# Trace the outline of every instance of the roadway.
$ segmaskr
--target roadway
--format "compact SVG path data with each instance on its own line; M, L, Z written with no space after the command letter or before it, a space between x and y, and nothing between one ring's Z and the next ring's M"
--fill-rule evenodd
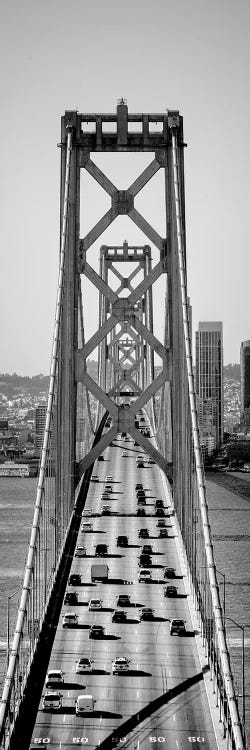
M169 750L186 750L191 746L213 750L217 747L198 656L185 588L185 580L180 569L173 532L169 527L169 538L158 538L157 519L153 503L155 498L162 498L167 506L161 474L157 466L146 463L144 468L137 468L135 457L143 452L141 448L118 437L104 453L104 461L95 463L92 474L98 474L99 482L91 482L85 507L92 509L93 530L84 533L80 531L77 544L85 544L88 554L83 558L74 557L71 570L81 574L82 584L76 587L69 586L67 590L78 590L79 605L69 606L63 605L50 659L49 669L63 669L65 682L62 687L63 705L60 713L43 712L41 699L30 747L48 746L54 749L80 747L109 749L119 747L135 750L165 747ZM91 583L91 566L95 561L95 544L105 542L109 547L109 558L97 558L109 564L109 583ZM138 558L142 544L152 543L152 581L148 583L138 582ZM126 609L128 620L124 623L113 623L111 619L118 594L130 594L132 605ZM96 698L95 711L83 717L75 716L75 702L77 695L85 692ZM100 497L107 475L112 475L112 498L109 502L114 513L110 516L100 516L103 503ZM135 482L142 482L146 490L147 504L145 517L135 516L137 505L135 490ZM170 636L169 622L174 616L186 619L187 636ZM130 671L121 675L112 675L112 661L117 655L130 658ZM92 674L76 675L76 662L82 656L88 656L94 659ZM74 610L80 617L77 628L62 628L62 616ZM101 640L89 639L88 635L91 624L103 624L107 635ZM154 619L150 621L139 621L139 609L142 605L154 608ZM164 598L163 591L165 583L174 583L178 589L178 597L174 599ZM101 611L88 611L88 602L91 597L100 597L104 603ZM176 568L176 581L163 580L163 570L166 565ZM116 547L117 534L126 534L130 545L126 548ZM144 527L149 529L149 539L138 538L138 530ZM128 457L121 457L124 450L128 452ZM165 522L171 527L171 516Z

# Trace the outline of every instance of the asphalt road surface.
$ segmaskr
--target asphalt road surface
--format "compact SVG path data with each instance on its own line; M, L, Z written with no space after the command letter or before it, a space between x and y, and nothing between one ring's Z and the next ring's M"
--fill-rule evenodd
M92 510L93 531L79 532L78 543L86 545L87 557L74 557L71 572L81 573L82 585L75 587L69 586L67 590L77 590L79 599L78 605L63 607L50 659L49 669L61 669L64 673L64 684L60 689L63 705L59 712L43 712L41 699L30 747L45 746L55 749L63 748L69 750L75 746L108 750L117 747L132 750L144 750L164 748L168 750L186 750L190 747L214 750L217 746L208 704L185 592L185 581L181 574L170 517L166 518L169 534L169 538L160 538L153 502L161 497L168 508L158 466L145 463L144 468L137 468L136 456L144 452L130 440L118 439L104 453L105 462L95 462L93 474L98 474L99 482L91 482L86 506ZM152 581L148 583L138 582L138 558L144 542L153 546L152 565ZM120 623L111 622L118 594L130 594L132 606L125 608L128 622ZM76 717L75 704L77 695L90 694L96 699L95 710L81 717ZM109 516L99 516L103 503L100 498L107 474L113 476L112 493L109 501L113 514ZM109 582L91 583L91 565L96 562L107 562L109 567ZM137 502L135 491L135 482L142 482L146 492L146 517L136 517ZM116 656L129 657L130 671L121 675L112 675L112 662ZM182 617L186 622L186 636L170 636L169 622L173 617ZM88 656L94 660L92 674L75 674L78 658ZM63 614L76 611L79 618L78 627L62 628ZM104 639L89 639L89 629L92 624L105 625ZM155 617L149 621L139 621L139 611L142 606L153 607ZM173 599L165 598L163 593L166 583L174 583L178 589L178 597ZM108 558L95 558L95 545L103 541L108 545ZM101 611L89 611L88 602L91 597L101 597L103 605ZM162 578L166 564L176 569L176 579L167 581ZM116 542L118 534L128 535L130 545L126 548L117 547ZM138 538L138 529L146 527L149 531L149 539ZM128 452L128 457L121 457L124 450Z

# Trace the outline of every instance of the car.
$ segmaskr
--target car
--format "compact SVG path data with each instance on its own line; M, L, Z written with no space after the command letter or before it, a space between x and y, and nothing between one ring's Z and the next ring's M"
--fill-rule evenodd
M110 501L111 497L110 499L110 493L108 492L103 492L101 496L99 498L100 502L105 502Z
M146 505L146 501L145 497L140 497L142 496L138 497L137 498L137 505L145 506Z
M140 461L144 459L144 456L140 454L139 453L136 457L136 461Z
M178 596L178 592L176 587L174 586L168 585L170 586L166 586L164 590L164 597L176 597Z
M131 605L130 595L125 594L121 594L117 596L117 606L121 606L122 607Z
M89 634L89 639L93 639L102 638L105 636L105 628L101 625L93 625L90 627Z
M139 488L137 489L136 490L136 494L137 498L139 496L144 496L145 498L145 490L143 488Z
M76 668L76 673L79 674L88 673L92 673L93 669L93 659L91 659L87 657L82 657L77 661Z
M74 573L69 576L69 580L68 581L69 585L81 585L81 575L77 573Z
M85 509L84 509L82 513L82 517L88 517L92 515L92 513L91 509L87 508Z
M128 455L129 455L127 451L123 451L121 455L123 456L121 457L128 457Z
M154 459L150 457L148 460L148 463L152 465L152 464L156 464L155 463ZM148 431L147 437L150 437L150 432Z
M99 482L99 479L98 475L92 475L91 480L93 482Z
M54 685L63 684L64 682L64 673L60 670L49 670L46 676L45 685L46 687L50 685Z
M111 513L111 506L107 504L106 504L104 505L103 505L101 513L103 514L101 515L110 515Z
M86 556L86 550L85 546L77 546L75 552L75 556L78 557L82 557Z
M122 439L124 436L124 439L127 435L127 433L126 432L122 432L121 435Z
M152 545L150 544L144 544L142 550L142 554L149 554L149 555L153 553Z
M107 477L106 475L105 482L113 482L114 480L112 475L108 475Z
M159 538L164 538L168 537L168 529L163 527L159 529Z
M156 525L158 528L162 528L166 526L166 521L163 519L159 519L156 524Z
M141 507L138 507L136 511L136 515L139 516L144 516L146 515L145 508Z
M75 701L75 710L76 716L82 716L87 713L87 714L91 713L95 710L95 706L96 700L92 695L88 694L80 695L79 694L77 698Z
M139 530L138 535L139 538L148 538L149 536L149 532L147 528L143 528Z
M74 612L70 613L68 613L63 616L62 624L63 628L68 627L73 627L76 625L78 625L78 615Z
M161 507L157 507L155 511L155 516L161 517L163 516L164 518L165 514L164 509Z
M42 703L42 707L43 711L47 711L60 710L62 707L62 698L61 694L57 691L46 691L45 695L43 697Z
M104 493L112 493L113 491L112 485L108 484L106 484L104 488Z
M145 554L141 554L139 558L139 566L142 567L151 567L152 565L152 560L150 556L150 555Z
M126 547L128 546L128 537L125 535L119 535L117 538L117 546Z
M140 461L138 462L137 463L137 467L140 468L144 468L144 463Z
M141 569L139 572L138 579L139 582L147 582L151 581L152 577L151 573L149 570L145 569Z
M164 570L164 578L175 578L175 569L171 567L166 567Z
M102 543L101 544L97 544L95 550L95 556L106 556L108 553L108 547L106 544Z
M130 439L127 435L125 438L125 442L130 442Z
M139 445L138 442L134 441L134 446L138 446Z
M93 523L91 522L83 522L81 526L81 532L84 533L93 529Z
M143 489L143 487L142 483L137 483L135 486L135 490Z
M100 462L100 461L104 461L104 456L102 455L100 455L97 460Z
M179 619L175 618L170 621L170 635L175 635L173 634L182 635L186 632L185 624L185 622L183 619Z
M142 607L139 614L141 622L142 621L145 620L152 620L154 617L154 611L152 608L148 607Z
M162 499L156 499L154 503L154 506L157 508L164 507L164 504Z
M74 592L66 592L64 600L64 604L67 605L67 604L72 605L78 604L78 596L77 592L73 591Z
M88 609L91 610L98 610L102 609L102 600L99 598L91 598L89 601Z
M127 613L123 610L117 609L113 611L112 618L112 622L125 622L127 619Z
M130 661L128 658L124 657L116 657L112 663L112 670L113 674L121 674L119 673L127 672L130 668Z

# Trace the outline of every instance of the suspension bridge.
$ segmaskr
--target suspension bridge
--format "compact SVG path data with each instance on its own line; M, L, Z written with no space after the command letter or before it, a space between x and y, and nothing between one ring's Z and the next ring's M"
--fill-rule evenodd
M246 746L244 723L234 686L213 552L199 435L193 373L190 316L186 264L183 119L178 111L132 115L123 99L113 114L66 112L62 118L61 159L60 258L47 414L32 526L15 632L10 646L0 712L0 745L3 750L34 749L37 745L68 749L77 745L92 748L152 748L222 747L243 750ZM98 165L97 154L113 155L149 154L148 164L127 189L119 189ZM80 237L81 175L85 172L109 196L110 208L87 233ZM136 198L159 170L164 175L162 180L166 230L163 237L135 206ZM102 244L102 234L120 216L127 216L148 244L137 245L117 235L117 244ZM100 296L97 330L87 339L85 328L84 278ZM46 711L46 673L57 670L59 682L52 690L58 703L54 710ZM161 277L163 292L156 304L162 315L164 333L161 342L154 325L154 286ZM98 351L98 380L90 375L87 358ZM99 243L99 273L91 262L91 248ZM88 710L81 714L77 710L79 695L87 697ZM80 658L90 659L86 673L78 668ZM185 628L176 635L172 634L176 619ZM93 635L92 627L104 628L98 638ZM117 657L123 662L124 672L116 668ZM102 570L101 581L93 575L97 567ZM125 546L120 546L118 536L125 537ZM92 606L93 595L100 603ZM69 593L75 602L72 609Z

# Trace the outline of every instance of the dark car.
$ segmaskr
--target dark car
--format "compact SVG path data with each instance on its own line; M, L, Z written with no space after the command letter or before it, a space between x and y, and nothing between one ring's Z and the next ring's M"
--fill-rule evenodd
M170 635L175 635L173 634L182 635L186 633L185 622L184 620L175 618L171 620L170 625Z
M112 622L126 622L127 618L127 615L125 611L123 610L117 609L119 610L115 610L112 616Z
M153 553L152 545L150 544L144 544L142 550L142 554L149 554L149 555Z
M97 460L100 462L100 461L104 461L104 456L102 455L100 455Z
M140 611L140 619L141 621L146 620L150 620L154 619L154 611L152 608L148 607L143 607Z
M73 591L74 592L66 592L64 600L64 604L74 605L78 603L78 596L77 592Z
M141 496L143 497L139 496L141 497L137 497L137 503L138 505L142 505L144 506L146 505L146 501L145 497Z
M138 509L137 507L136 515L139 516L145 516L146 514L145 509L143 507L139 507Z
M141 554L139 558L139 566L142 567L150 567L152 564L152 560L149 554Z
M138 534L139 538L148 538L149 536L149 532L147 528L143 528L139 530Z
M94 639L99 638L103 638L105 635L105 629L103 626L99 625L93 625L90 627L89 634L89 638L93 638Z
M128 546L128 537L125 535L119 535L117 538L117 546L126 547Z
M143 489L143 487L142 483L137 483L135 486L135 490Z
M69 577L69 582L68 580L69 585L81 585L81 576L82 575L74 573L76 574L71 574Z
M161 517L165 516L165 513L163 508L161 507L157 507L155 511L155 516Z
M164 590L164 597L169 597L169 598L173 597L174 598L178 596L178 592L176 587L172 585L173 586L169 585L170 586L166 586Z
M121 606L122 607L131 605L130 596L126 594L122 594L117 596L117 606Z
M138 462L137 463L137 467L140 468L144 468L144 463L140 461Z
M145 496L145 490L142 488L138 488L137 490L136 488L136 493L137 497L140 496Z
M105 544L97 544L95 550L95 556L104 556L108 554L108 546Z
M154 504L156 508L164 507L164 504L162 499L156 499Z
M159 538L164 538L168 537L168 532L167 528L163 528L165 527L159 529Z
M170 567L166 567L164 571L164 578L175 578L175 569Z

